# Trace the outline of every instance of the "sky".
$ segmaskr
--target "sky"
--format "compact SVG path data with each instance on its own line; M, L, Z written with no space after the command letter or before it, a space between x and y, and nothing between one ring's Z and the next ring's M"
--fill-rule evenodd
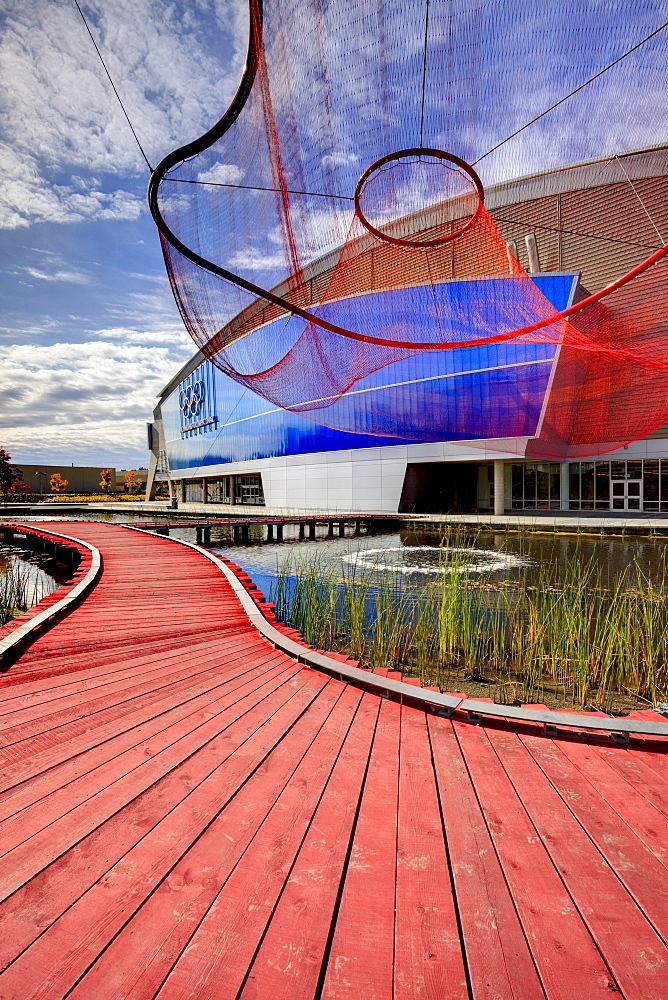
M73 0L0 0L0 443L17 462L132 467L147 465L145 423L150 420L157 393L194 351L170 292L154 224L146 207L147 168L116 99ZM494 4L452 0L433 6L434 42L457 53L449 74L426 99L441 104L445 85L455 96L447 107L450 134L436 138L471 160L668 18L666 0L563 0L543 8L548 21L532 27L534 6L525 0L505 0L509 29L500 39ZM203 133L229 105L241 73L247 42L247 0L83 0L82 8L152 166L173 149ZM637 56L480 164L485 184L593 155L633 148L667 139L668 103L665 75L666 38L660 36ZM230 244L225 266L249 271L267 285L277 278L271 268L282 261L268 232L265 246L250 248ZM336 183L352 189L369 150L353 147L323 156L320 162L341 172ZM358 121L369 102L357 76L349 74L350 95L348 121ZM463 41L459 50L449 31L451 11ZM399 62L405 57L405 33L397 38ZM536 44L548 29L558 44ZM521 38L529 39L522 53L515 48ZM640 74L641 60L655 75Z
M147 465L145 422L151 419L157 393L194 351L170 292L154 224L146 208L147 169L72 0L0 0L0 167L0 442L17 462L132 467ZM243 0L87 0L82 7L150 162L154 165L173 148L206 130L229 103L242 69L246 43L246 6Z

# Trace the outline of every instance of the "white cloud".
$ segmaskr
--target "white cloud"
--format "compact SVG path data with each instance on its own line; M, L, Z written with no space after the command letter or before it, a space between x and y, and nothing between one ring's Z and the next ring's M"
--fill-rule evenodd
M245 171L234 164L218 163L207 170L198 173L197 180L210 183L227 184L238 184L244 177Z
M0 98L0 124L3 135L0 156L3 184L0 193L0 227L13 229L44 221L71 222L94 219L136 219L143 209L143 200L122 180L146 175L146 167L74 4L50 0L28 5L22 0L0 0L6 23L0 41L0 76L5 86ZM92 30L146 152L154 163L176 145L203 132L225 110L238 78L246 41L244 0L204 0L196 5L184 1L166 4L158 0L91 0L84 6ZM221 61L219 52L207 54L211 32L216 26L229 57ZM115 182L101 181L105 174L116 178Z
M99 461L136 463L146 459L144 422L151 419L157 393L191 352L182 350L173 351L169 345L153 346L130 342L137 331L118 331L112 342L96 339L83 344L62 342L39 348L32 345L15 345L0 348L0 440L17 461L47 460L80 462L83 455L94 464ZM111 331L100 331L109 337Z
M359 156L353 153L338 152L334 152L323 156L321 162L323 166L334 166L353 165L359 163Z
M32 267L24 267L20 269L32 278L49 282L60 282L83 285L89 284L91 279L80 271L64 269L49 271L45 271Z

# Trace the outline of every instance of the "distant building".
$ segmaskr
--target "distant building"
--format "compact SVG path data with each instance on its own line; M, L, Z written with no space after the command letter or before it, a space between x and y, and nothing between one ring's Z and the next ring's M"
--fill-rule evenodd
M106 466L94 467L80 467L72 465L55 465L14 463L22 471L28 494L53 494L50 484L51 476L57 473L68 483L65 493L103 493L100 486L101 468ZM112 469L111 483L116 484L116 470ZM116 488L112 484L112 490Z

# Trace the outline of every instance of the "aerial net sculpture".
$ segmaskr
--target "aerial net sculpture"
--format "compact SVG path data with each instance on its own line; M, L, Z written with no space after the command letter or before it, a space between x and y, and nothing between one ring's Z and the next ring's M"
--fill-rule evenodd
M222 372L272 403L328 427L402 441L486 438L525 434L527 455L574 456L621 446L668 422L668 231L668 165L664 30L661 4L604 2L592 13L584 3L529 5L509 1L472 5L463 0L250 0L246 67L233 103L206 135L166 156L152 177L149 195L177 305L195 344ZM592 217L582 238L623 249L624 266L602 288L580 289L576 303L552 305L485 207L485 189L519 175L530 175L534 202L562 164L598 158L602 181L632 197L633 211L610 218ZM653 176L651 190L637 180L644 153L618 153L651 145L667 167ZM456 379L457 391L444 396L443 380Z

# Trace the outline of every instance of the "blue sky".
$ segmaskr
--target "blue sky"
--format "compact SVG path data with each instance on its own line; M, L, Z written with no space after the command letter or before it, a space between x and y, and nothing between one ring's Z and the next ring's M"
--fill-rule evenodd
M72 0L0 0L0 167L0 443L20 462L59 462L126 467L146 464L145 429L157 392L194 350L171 298L155 228L145 206L147 170ZM668 18L665 0L592 0L586 5L548 0L542 24L533 24L537 8L527 0L506 1L498 26L508 25L503 38L497 31L495 3L433 2L434 39L445 45L450 12L460 15L462 42L447 87L436 79L427 101L441 103L444 89L453 94L444 146L472 159ZM246 48L246 0L84 0L83 7L149 159L154 164L171 149L204 132L223 112L235 90ZM479 165L485 184L574 160L666 141L666 37L659 36L638 60L634 58ZM247 266L268 284L277 247L268 239L249 266L242 263L247 247L229 245L227 265ZM341 182L351 186L367 162L362 147L340 156ZM351 106L363 99L351 80ZM637 71L643 65L656 68L648 77ZM403 59L401 32L395 57Z
M0 442L17 461L129 466L147 465L145 422L150 419L156 393L193 351L169 290L155 227L145 207L148 172L71 0L0 0L3 33L0 39L0 160L3 178L0 187ZM149 159L155 164L170 149L205 130L230 100L241 70L246 40L244 0L197 0L180 4L146 0L93 0L82 4Z

